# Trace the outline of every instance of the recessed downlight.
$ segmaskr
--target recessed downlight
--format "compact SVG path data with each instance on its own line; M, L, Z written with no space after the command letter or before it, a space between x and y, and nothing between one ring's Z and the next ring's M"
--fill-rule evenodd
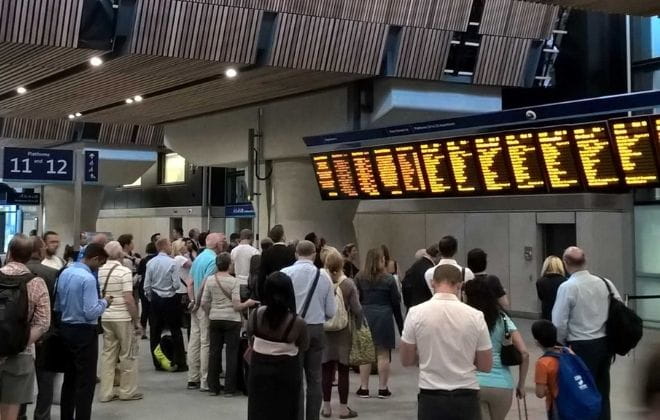
M90 65L97 67L103 64L103 60L101 58L94 56L96 57L92 57L89 61Z
M21 86L18 86L16 90L17 93L22 95L23 94L27 93L27 89L25 87Z
M141 102L143 99L143 97L139 95L137 95L133 97L133 100L136 102Z
M74 119L75 117L75 115L73 114L69 114L68 117L70 119Z
M238 75L238 71L237 70L233 68L230 68L225 71L225 76L228 78L234 78Z
M73 115L75 115L75 117L80 117L83 115L79 112L77 112Z
M128 98L124 101L128 104L131 104L135 101L131 98Z

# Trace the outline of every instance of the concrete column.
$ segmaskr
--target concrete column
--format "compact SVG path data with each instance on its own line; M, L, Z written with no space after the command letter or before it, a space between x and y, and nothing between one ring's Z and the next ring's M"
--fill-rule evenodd
M74 243L75 236L79 234L78 230L74 226L74 187L70 185L48 185L44 187L45 229L57 232L60 236L62 244L60 254L63 250L65 245ZM80 217L81 231L96 231L96 224L103 197L103 186L83 186L82 193L82 207Z
M271 225L283 224L288 239L302 239L308 233L313 231L320 237L324 237L330 245L340 248L346 243L355 242L356 237L353 223L358 201L325 201L321 200L311 162L308 158L277 160L273 162L272 187Z

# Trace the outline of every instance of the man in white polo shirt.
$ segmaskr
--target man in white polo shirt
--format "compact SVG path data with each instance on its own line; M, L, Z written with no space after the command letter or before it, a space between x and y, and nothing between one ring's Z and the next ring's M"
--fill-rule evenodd
M468 268L464 268L458 264L454 257L458 249L458 241L452 236L444 236L438 243L441 258L437 265L427 270L425 274L425 279L432 293L434 292L433 278L435 270L438 266L445 265L450 265L456 267L461 273L462 277L462 281L466 281L473 280L475 277L474 273Z
M409 367L419 364L419 379L418 420L477 420L481 419L478 395L479 386L476 375L476 371L489 372L492 367L492 347L488 328L482 312L460 302L458 296L462 280L462 272L452 265L445 264L437 267L433 275L434 296L428 301L411 308L407 316L401 342L400 356L403 366Z

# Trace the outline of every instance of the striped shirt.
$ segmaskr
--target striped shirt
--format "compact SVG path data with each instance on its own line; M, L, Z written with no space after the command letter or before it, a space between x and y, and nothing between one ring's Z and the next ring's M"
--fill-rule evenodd
M118 260L108 260L99 270L98 275L99 285L102 292L105 286L105 296L113 296L113 302L103 314L102 319L104 322L109 321L131 321L131 317L123 295L124 292L132 293L133 289L132 273L131 269L124 266Z

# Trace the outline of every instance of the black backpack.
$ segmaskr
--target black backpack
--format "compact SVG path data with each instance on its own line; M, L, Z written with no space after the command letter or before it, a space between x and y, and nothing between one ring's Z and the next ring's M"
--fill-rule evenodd
M606 324L606 330L608 345L611 352L620 355L625 355L637 346L643 335L643 321L634 311L629 308L622 302L614 297L609 283L601 277L601 278L606 285L609 293L609 305L608 318Z
M0 357L7 357L16 355L22 352L26 349L29 340L30 332L30 320L28 316L28 301L27 284L36 276L32 273L16 276L7 275L0 272Z

